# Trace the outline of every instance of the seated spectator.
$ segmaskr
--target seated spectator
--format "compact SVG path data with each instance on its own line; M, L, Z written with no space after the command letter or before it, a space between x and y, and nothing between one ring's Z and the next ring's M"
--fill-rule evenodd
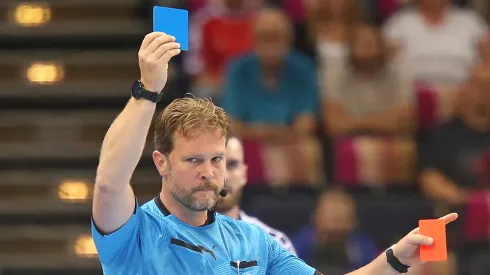
M404 68L400 60L391 60L391 50L385 45L377 29L368 25L361 25L355 28L349 41L350 53L349 62L344 65L329 68L326 72L326 77L322 89L324 121L330 135L336 136L340 135L365 133L374 134L395 134L410 133L414 128L414 106L413 97L414 93L413 82L409 74Z
M315 66L308 58L290 49L292 37L290 22L284 13L277 9L268 9L261 12L255 22L254 31L255 40L254 51L240 58L231 64L227 75L223 105L233 120L234 132L245 140L265 140L278 142L313 135L315 130L315 116L317 112L317 83Z
M425 195L460 213L462 224L455 229L448 231L449 248L456 249L458 257L458 274L473 274L469 271L475 266L470 264L472 257L478 257L478 253L490 253L490 210L490 157L490 64L480 64L473 72L467 86L462 89L459 102L458 114L450 121L435 128L430 131L428 140L420 146L420 162L421 169L420 180L421 188Z
M400 45L403 57L407 59L416 82L437 86L454 86L465 82L472 69L479 60L488 58L487 54L482 55L489 44L487 37L488 27L485 22L476 12L467 10L451 5L449 0L419 0L414 8L403 10L392 16L387 22L384 28L384 35L393 43Z
M452 205L461 205L467 202L471 191L490 189L490 171L488 163L490 151L490 66L482 64L475 69L468 86L462 92L460 101L461 105L459 115L449 122L432 129L427 143L422 145L420 155L421 174L420 178L422 190L430 198Z
M322 274L337 275L344 274L364 265L368 263L379 255L380 251L376 248L374 242L370 237L360 233L357 228L357 213L355 203L352 197L343 191L337 190L328 191L321 195L318 201L313 221L311 224L303 228L297 236L292 240L299 257L309 264L315 266Z
M222 78L222 72L225 65L229 60L251 49L252 43L252 23L254 14L261 1L227 0L215 0L209 2L201 9L192 15L190 21L190 40L189 51L184 56L184 66L186 71L190 74L193 79L193 83L192 92L198 96L215 97L219 96Z
M303 38L304 41L310 41L318 59L318 64L323 67L328 64L334 66L339 62L343 61L347 55L347 48L346 43L351 27L363 20L363 16L362 11L357 0L346 0L342 1L334 0L309 0L306 8L307 16L307 37Z

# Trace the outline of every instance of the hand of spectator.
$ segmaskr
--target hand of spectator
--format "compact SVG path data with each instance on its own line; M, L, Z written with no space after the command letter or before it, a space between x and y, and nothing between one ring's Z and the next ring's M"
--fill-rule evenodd
M171 58L179 54L180 52L180 44L176 43L175 37L159 32L154 32L147 35L146 36L143 41L138 56L141 75L141 81L146 89L153 92L160 93L163 89L167 81L168 68L168 64Z
M394 255L398 258L400 262L406 265L410 266L417 265L422 263L419 258L419 250L420 246L425 245L431 245L433 240L426 236L420 235L420 231L419 228L416 228L407 235L396 244L393 248ZM446 224L450 223L454 221L458 218L458 213L452 213L439 219L445 220Z

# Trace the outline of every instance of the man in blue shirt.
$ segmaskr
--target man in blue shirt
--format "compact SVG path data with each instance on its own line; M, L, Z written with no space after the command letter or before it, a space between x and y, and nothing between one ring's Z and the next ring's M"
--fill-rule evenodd
M292 24L285 13L279 9L265 9L259 13L255 20L254 29L254 50L232 62L228 68L225 80L222 103L224 109L233 120L233 129L237 136L247 140L251 139L279 141L292 138L310 136L315 133L315 123L318 110L319 99L316 67L310 58L290 48L293 36Z
M283 248L271 237L258 227L215 213L214 208L219 196L226 196L225 175L225 155L229 124L229 120L225 112L207 100L187 98L174 101L160 114L155 124L155 150L152 155L156 167L162 179L161 191L155 199L139 207L129 182L142 154L155 109L167 80L168 61L180 52L180 46L173 37L162 33L154 32L145 37L138 55L142 81L135 81L131 91L132 97L124 109L112 124L103 141L94 189L92 233L105 274L152 274L156 275L171 274L273 274L310 275L319 273ZM398 274L395 270L404 271L408 265L420 263L417 253L418 246L430 244L429 238L419 235L415 229L391 249L367 266L351 275ZM456 213L444 217L447 223L457 218Z

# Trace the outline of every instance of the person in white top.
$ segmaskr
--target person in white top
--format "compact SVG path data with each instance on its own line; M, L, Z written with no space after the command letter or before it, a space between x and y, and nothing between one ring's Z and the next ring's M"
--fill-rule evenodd
M282 232L271 227L254 217L248 216L245 212L240 209L240 200L242 195L242 191L247 181L247 166L244 162L244 151L242 143L237 137L231 136L228 141L225 155L226 163L226 185L227 195L219 199L216 207L216 211L237 220L242 220L249 223L258 225L263 230L270 235L280 244L286 249L290 251L292 254L297 255L290 239Z
M473 68L480 60L488 58L486 49L489 45L487 36L488 32L488 27L483 19L474 11L462 9L451 5L449 0L422 0L417 2L416 7L404 9L391 17L386 23L383 31L386 38L394 44L399 45L400 51L411 67L411 73L418 82L430 85L452 87L465 82Z

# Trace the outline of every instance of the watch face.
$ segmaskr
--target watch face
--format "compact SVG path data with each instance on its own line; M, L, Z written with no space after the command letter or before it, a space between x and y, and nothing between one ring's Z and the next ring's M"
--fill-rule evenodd
M138 98L141 96L141 88L140 83L139 81L135 81L133 84L132 88L131 93L133 97Z

